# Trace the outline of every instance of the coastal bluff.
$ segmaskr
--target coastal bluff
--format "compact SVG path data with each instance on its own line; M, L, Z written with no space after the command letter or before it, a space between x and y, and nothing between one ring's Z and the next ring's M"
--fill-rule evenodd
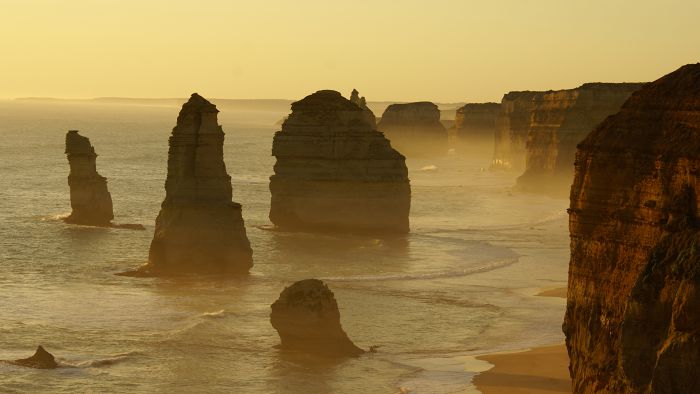
M407 156L430 156L446 154L448 149L448 133L440 119L440 111L437 105L431 102L412 102L414 103L391 104L385 110L377 127L391 142L394 147Z
M526 147L531 121L531 114L534 107L534 98L543 93L535 91L513 91L504 95L501 101L500 110L495 119L495 125L494 150L491 169L504 170L523 171L525 167Z
M456 152L462 154L482 154L486 147L493 147L496 130L496 119L500 111L501 106L500 103L468 103L457 109L455 115L455 121L454 128L448 130L452 135L451 145L455 147Z
M124 274L136 276L161 276L185 274L246 274L253 264L252 252L244 224L241 205L232 201L231 178L227 172L223 157L224 132L217 120L218 110L215 106L195 92L182 107L169 140L168 167L165 185L166 195L157 218L154 236L150 246L148 263L133 272Z
M700 358L700 220L698 209L700 183L700 64L691 64L644 86L627 100L618 113L609 117L591 132L579 145L575 161L575 176L570 196L569 221L571 244L567 305L563 329L571 362L570 368L575 393L697 393L700 386L700 375L697 370Z
M66 223L107 227L111 226L111 221L114 217L112 198L107 186L107 179L98 173L96 167L96 161L97 155L88 138L80 135L78 130L71 130L66 133L65 144L65 153L69 162L70 172L68 178L68 183L70 190L70 199L72 211L70 215L64 219Z
M617 112L630 95L642 87L643 83L587 83L579 87L565 90L549 91L533 97L530 125L527 136L525 158L525 171L517 180L516 188L522 191L564 195L568 193L573 177L573 166L577 145L601 122L607 117Z
M404 156L392 147L389 141L373 127L373 119L369 112L343 97L337 91L323 90L312 94L291 105L292 112L274 137L271 155L276 157L273 174L270 178L271 204L269 218L278 229L288 231L320 231L381 234L407 233L409 229L410 185Z

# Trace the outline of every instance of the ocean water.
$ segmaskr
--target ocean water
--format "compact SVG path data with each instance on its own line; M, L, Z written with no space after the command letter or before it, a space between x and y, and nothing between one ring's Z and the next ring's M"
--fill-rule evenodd
M411 232L406 238L389 240L355 236L267 232L269 204L268 178L272 172L271 144L276 122L285 112L220 107L220 121L226 134L225 161L233 182L234 200L243 204L243 213L256 262L248 278L218 280L195 278L184 280L119 277L116 273L145 262L157 214L164 195L168 139L179 109L174 106L5 101L0 104L0 360L29 357L40 343L67 367L54 370L34 370L0 364L0 392L79 392L392 393L444 393L475 392L470 377L487 366L470 356L560 342L565 300L533 296L542 289L565 286L569 256L565 200L510 193L516 174L485 171L491 155L485 150L483 157L461 157L455 153L439 159L408 160L412 189ZM331 363L286 356L277 352L278 336L269 323L270 305L287 284L311 277L325 280L338 299L343 327L359 347L379 346L378 352ZM67 129L79 129L96 147L98 171L108 178L117 223L142 223L148 231L69 226L59 219L70 212L64 140Z

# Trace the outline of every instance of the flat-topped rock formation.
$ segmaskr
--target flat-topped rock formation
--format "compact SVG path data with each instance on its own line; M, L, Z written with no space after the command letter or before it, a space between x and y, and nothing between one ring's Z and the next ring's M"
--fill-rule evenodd
M156 221L155 233L150 247L148 264L138 269L133 275L174 275L191 273L212 274L246 274L252 265L252 253L241 212L241 205L232 201L231 177L227 173L223 158L224 133L217 120L218 111L214 105L195 93L182 107L169 141L168 170L165 186L166 196Z
M327 356L356 356L362 354L363 350L353 344L341 326L339 309L333 293L322 281L315 279L309 279L296 282L283 290L279 297L271 306L270 322L278 333L281 341L280 349Z
M571 191L570 221L571 245L567 307L563 328L570 357L574 393L696 393L700 387L700 292L700 222L698 215L700 182L700 63L684 67L644 87L630 97L618 113L607 118L582 141L576 156L575 178Z
M403 153L409 156L418 156L446 154L448 149L448 135L446 129L440 121L440 111L435 103L427 102L416 102L403 104L392 104L386 108L377 127L381 131L388 137L393 146Z
M337 91L323 90L310 95L292 105L292 112L280 131L274 135L272 153L276 158L274 173L270 178L271 205L269 218L279 230L330 231L380 234L403 233L409 232L410 187L404 156L395 150L384 136L372 127L372 120L367 112L343 97Z
M38 347L34 355L30 357L24 359L10 360L4 362L14 365L31 368L40 369L54 369L58 367L58 366L53 355L45 350L42 346L38 346Z
M526 148L526 169L516 182L519 190L563 195L569 192L574 170L573 164L577 145L601 122L608 116L616 113L631 94L643 87L642 83L588 83L574 89L546 92L533 98L533 106Z
M525 168L526 145L534 103L533 99L544 92L528 91L516 91L505 94L502 99L500 110L496 118L496 128L493 159L491 169L499 169L521 171Z
M458 153L462 153L477 154L483 152L485 147L491 148L494 143L496 128L496 119L502 106L498 103L469 103L457 109L455 117L454 132L454 145Z
M107 179L98 173L96 167L96 161L97 155L88 138L80 135L77 130L69 130L66 136L66 153L70 168L68 179L72 211L70 215L64 219L67 223L97 226L110 226L113 218L113 206L112 199L107 187Z

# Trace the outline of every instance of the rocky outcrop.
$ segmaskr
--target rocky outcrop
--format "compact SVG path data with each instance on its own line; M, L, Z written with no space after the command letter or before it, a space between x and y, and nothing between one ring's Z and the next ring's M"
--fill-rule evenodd
M405 233L409 231L410 188L404 156L395 150L384 136L373 128L369 114L334 91L323 90L292 104L292 112L280 131L275 134L272 151L277 160L270 181L271 200L270 219L280 230L331 231L365 233Z
M526 143L530 126L531 114L534 107L533 99L543 93L532 91L516 91L507 93L502 99L500 110L496 118L496 128L493 159L491 169L522 171L525 167Z
M88 138L80 135L77 130L69 130L66 136L66 153L70 168L68 179L72 212L69 216L64 219L67 223L97 226L110 226L113 218L113 206L111 196L107 187L107 179L99 174L96 169L96 161L97 155Z
M350 101L355 104L363 110L367 114L367 118L371 120L372 127L376 127L376 117L368 106L366 100L364 96L360 97L358 92L355 88L351 93Z
M567 308L563 328L570 357L574 393L696 393L700 385L700 375L696 372L700 357L700 222L698 218L698 199L700 183L700 64L685 66L635 92L618 113L606 119L580 144L576 155L575 176L571 192L570 222L571 244Z
M277 331L281 339L280 349L291 350L328 356L356 356L365 352L361 349L354 345L342 328L338 306L333 293L322 281L315 279L309 279L299 281L284 289L277 300L272 304L270 319L272 325Z
M381 131L388 137L393 146L406 155L411 156L438 155L447 153L448 147L448 133L440 121L440 111L435 103L427 102L415 102L404 104L392 104L386 108L377 127Z
M454 131L454 140L453 145L458 153L462 153L477 154L483 152L485 147L492 147L494 143L496 119L500 111L500 103L469 103L457 109L455 117Z
M53 369L58 367L58 366L53 355L45 350L42 346L38 346L38 347L34 355L28 358L9 361L7 363L19 366L38 369Z
M639 83L588 83L574 89L546 92L533 98L533 105L526 147L526 169L517 181L517 188L524 191L533 191L551 194L563 194L568 193L573 175L573 164L577 145L601 122L608 116L616 113L633 92L639 90L643 85Z
M218 111L214 105L195 93L182 107L169 141L168 170L165 186L166 196L156 221L155 233L150 247L148 264L135 271L133 275L173 275L189 273L218 274L246 274L252 265L252 252L243 222L241 205L232 201L231 177L227 173L223 158L224 133L217 120Z

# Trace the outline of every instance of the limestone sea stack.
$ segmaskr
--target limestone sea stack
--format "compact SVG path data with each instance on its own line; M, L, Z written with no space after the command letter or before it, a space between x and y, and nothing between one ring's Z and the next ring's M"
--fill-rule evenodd
M437 105L431 102L416 102L403 104L392 104L387 107L382 116L377 128L384 133L396 149L408 156L430 156L446 154L448 149L448 134L440 119L440 112Z
M252 266L252 252L243 221L241 205L232 201L231 177L227 173L223 157L224 133L217 120L218 111L214 105L195 93L182 107L169 141L168 170L165 186L166 196L156 221L155 233L150 247L148 264L140 268L136 275L173 275L191 273L214 274L236 274L247 273Z
M563 328L571 361L570 370L573 380L573 392L581 393L697 393L700 388L700 292L700 221L698 217L698 197L700 189L700 65L693 63L643 87L629 98L618 113L607 118L582 141L576 154L575 177L571 192L570 222L571 245L567 307Z
M277 331L281 339L280 349L290 350L327 356L356 356L362 354L363 350L353 344L341 326L339 309L333 293L322 281L315 279L309 279L299 281L284 289L277 300L272 304L270 319L272 325Z
M405 233L409 231L410 187L404 156L394 150L384 135L373 128L370 114L332 90L321 90L292 104L292 113L274 137L272 153L277 159L270 181L271 200L270 219L278 229L296 231L328 231L379 234Z
M494 145L494 153L491 168L505 170L523 171L525 167L526 142L530 126L531 114L534 104L533 99L543 93L532 91L516 91L507 93L502 99L500 111L496 118L496 131Z
M642 83L588 83L573 89L546 92L533 98L533 106L526 147L526 169L517 181L517 189L524 191L566 195L569 191L573 174L573 164L577 145L601 122L608 116L616 113L633 92L642 88Z
M454 141L453 145L458 153L479 154L484 151L485 147L491 148L494 143L496 119L500 111L500 103L468 103L456 110L454 130Z
M88 138L80 135L77 130L69 130L66 136L66 153L70 168L68 179L72 212L65 220L67 223L97 226L110 226L113 218L113 208L112 199L107 187L107 179L98 173L96 167L96 161L97 155Z

